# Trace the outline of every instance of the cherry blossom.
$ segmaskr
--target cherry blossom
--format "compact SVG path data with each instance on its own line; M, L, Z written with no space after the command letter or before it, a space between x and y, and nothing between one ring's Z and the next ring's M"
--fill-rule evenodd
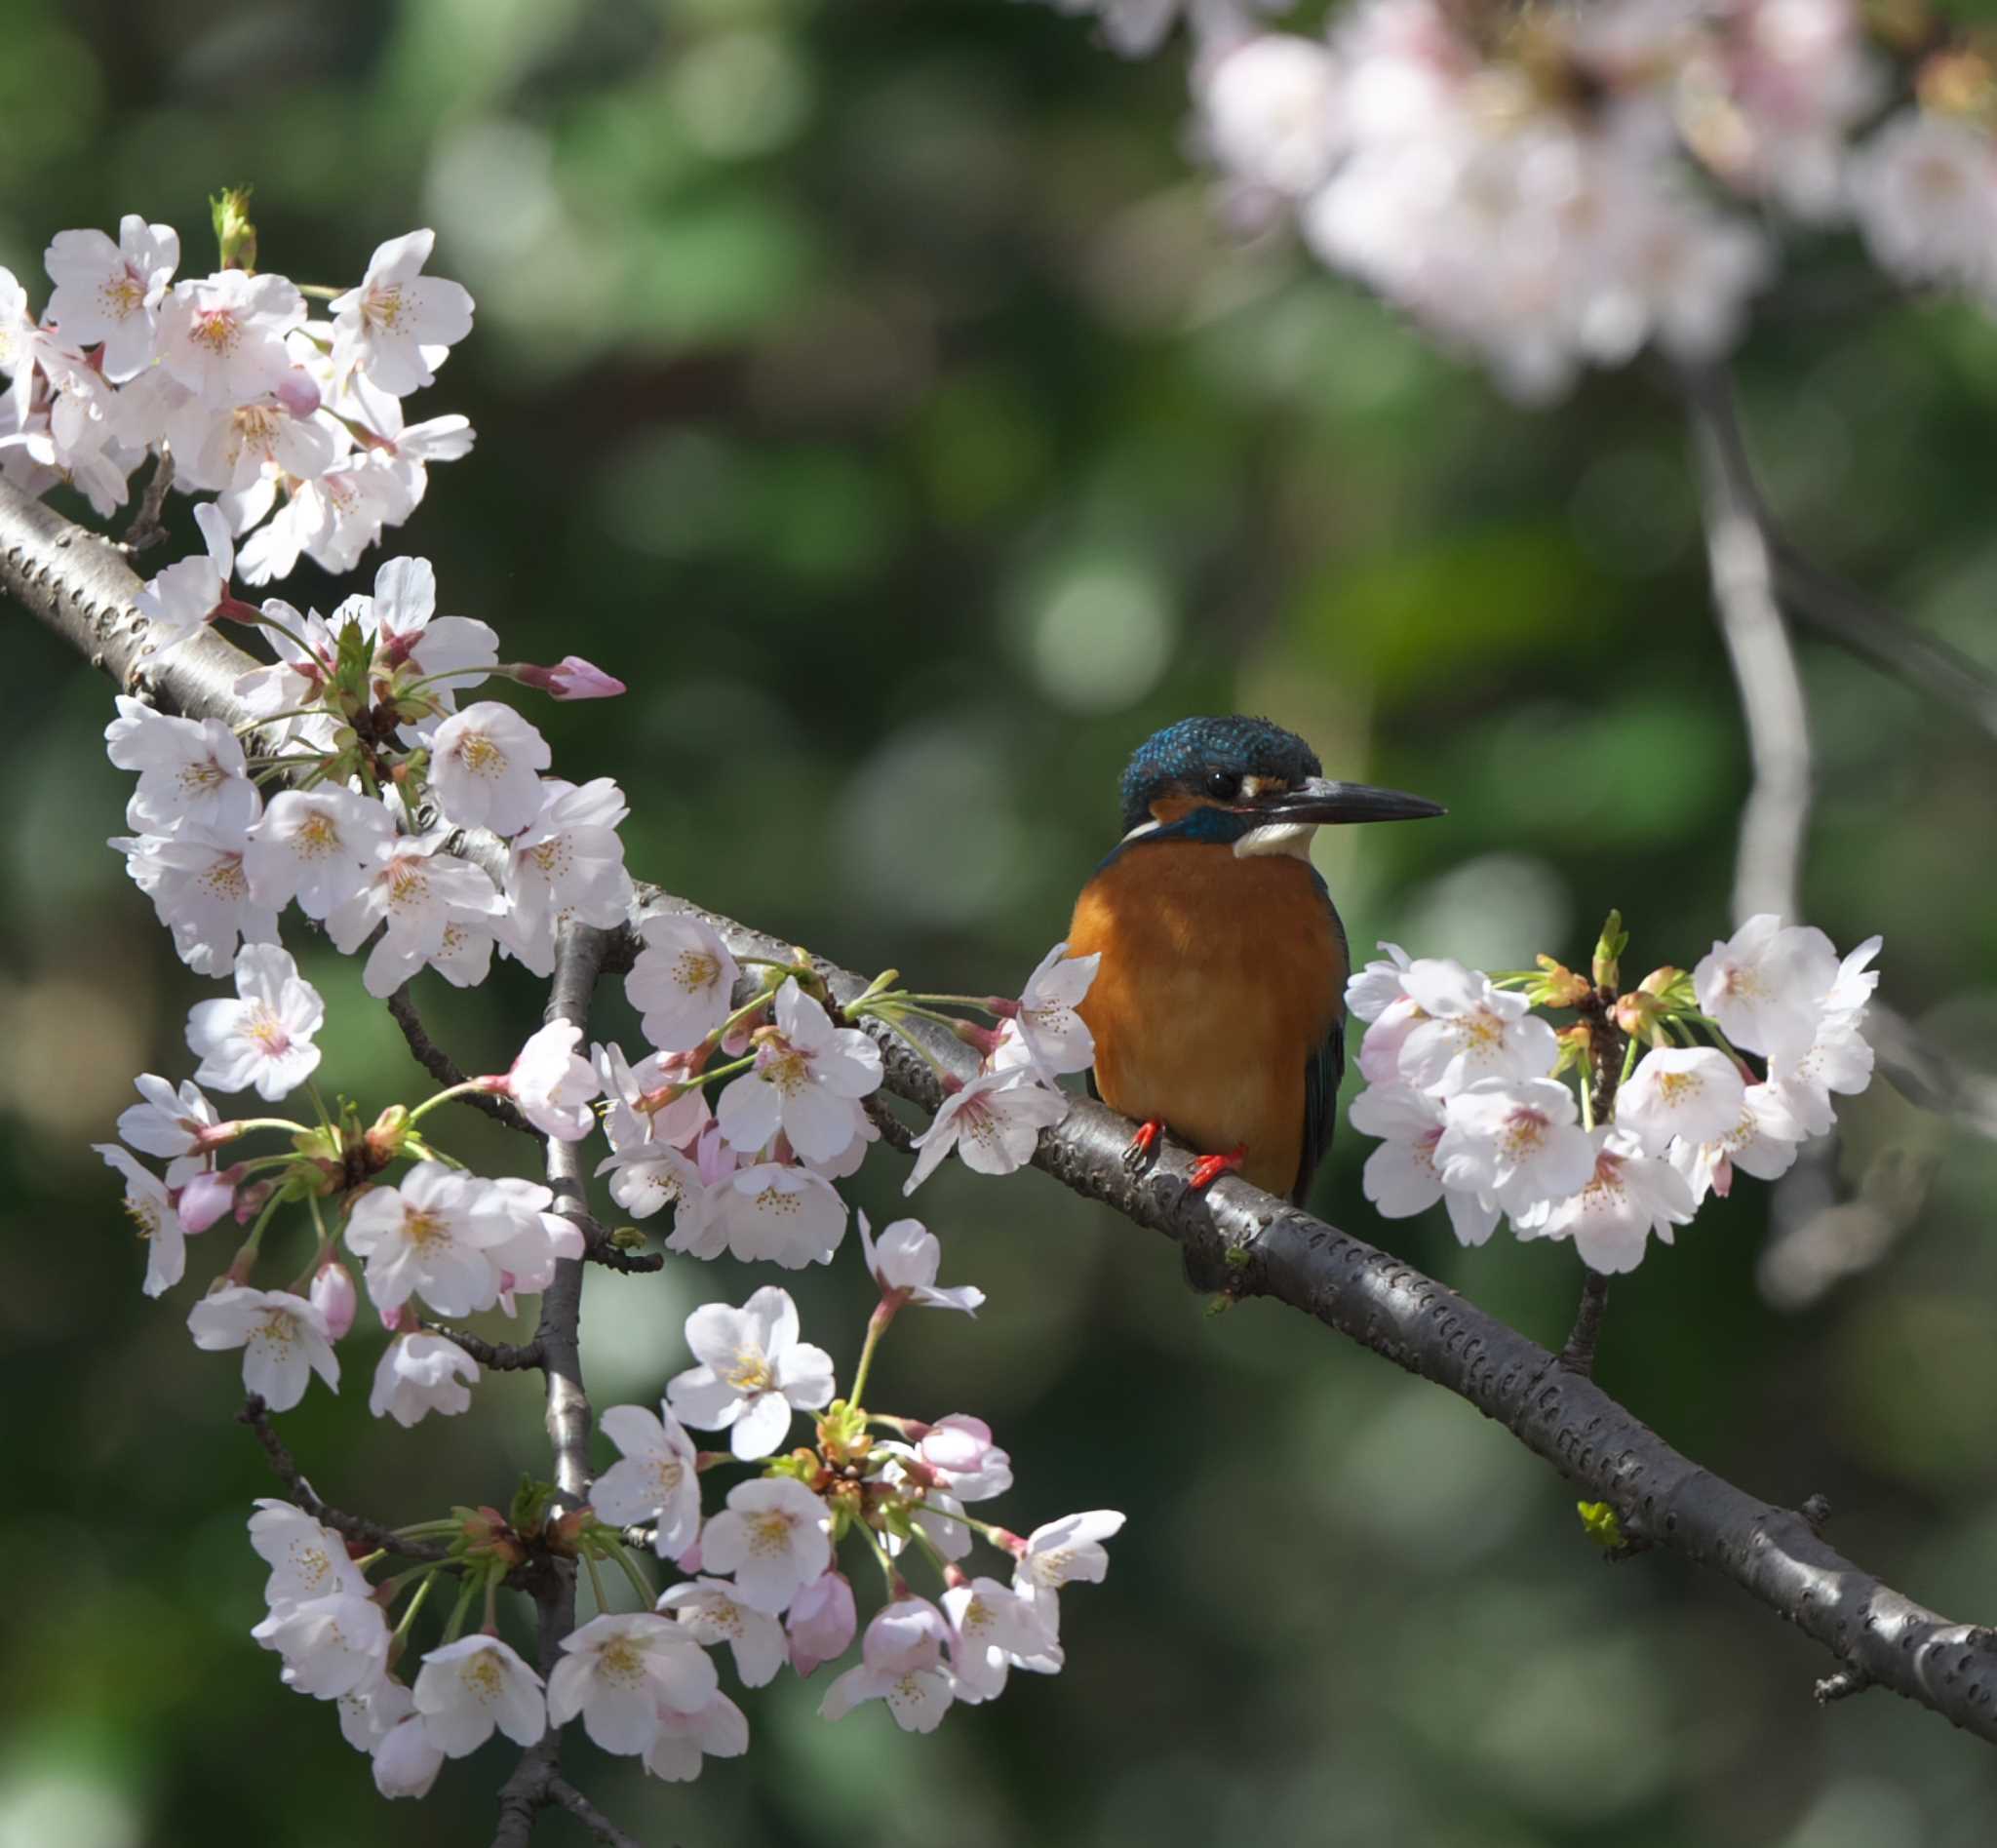
M47 319L59 325L62 339L78 348L102 343L100 364L104 377L117 384L135 376L152 365L159 308L180 259L179 236L172 226L147 224L140 216L127 215L121 219L118 243L94 228L56 233L45 254L45 267L55 287L48 303Z
M609 1407L599 1421L602 1430L621 1451L622 1459L597 1477L590 1498L600 1519L618 1526L654 1522L653 1547L661 1558L678 1558L699 1537L700 1496L695 1448L676 1416L662 1404L660 1416L635 1404Z
M310 1373L317 1372L329 1389L337 1392L339 1369L323 1314L307 1300L288 1292L260 1290L228 1283L193 1306L187 1323L197 1348L210 1352L245 1349L243 1374L246 1391L261 1397L272 1411L288 1411L302 1399Z
M968 1414L953 1413L932 1423L918 1441L915 1452L936 1482L959 1504L987 1500L1007 1492L1014 1482L1009 1454L993 1442L989 1425Z
M219 720L193 721L165 715L122 693L115 698L119 715L104 730L111 764L138 774L138 784L127 807L127 825L141 833L170 834L182 822L191 820L229 834L249 828L256 819L260 800L248 775L244 749L230 728Z
M863 1113L858 1099L879 1088L882 1069L878 1047L858 1029L834 1027L826 1009L791 977L779 988L773 1003L774 1025L758 1032L754 1069L725 1087L716 1113L724 1135L738 1151L751 1152L764 1148L780 1130L803 1158L829 1161L846 1150L858 1133Z
M1987 301L1997 299L1997 141L1978 120L1905 109L1889 119L1852 158L1846 179L1857 220L1875 261L1888 272L1912 284L1938 282L1968 289Z
M281 1654L285 1664L281 1679L296 1691L322 1699L335 1699L377 1676L385 1662L390 1635L380 1606L370 1596L346 1590L326 1596L277 1607L250 1632L260 1644Z
M705 1706L690 1713L663 1704L659 1710L659 1735L645 1755L645 1768L649 1774L668 1781L686 1781L698 1776L703 1755L736 1757L747 1751L749 1737L746 1716L729 1698L718 1691Z
M349 1248L366 1260L366 1282L376 1307L395 1310L416 1292L440 1315L460 1316L490 1307L499 1289L499 1270L492 1253L516 1229L496 1209L490 1184L431 1160L410 1168L397 1187L374 1187L357 1199L349 1214L345 1234Z
M981 1576L944 1591L942 1607L950 1625L954 1691L957 1699L973 1702L996 1698L1003 1691L1010 1666L1059 1658L1059 1646L1045 1629L1042 1612L1034 1602L993 1579Z
M631 1003L643 1013L642 1032L651 1044L665 1052L685 1051L697 1046L726 1019L739 971L733 958L709 925L689 914L666 914L646 919L640 928L644 944L627 978L626 991Z
M382 244L375 249L360 286L333 300L335 368L362 368L378 387L398 397L434 383L434 368L442 363L449 348L471 331L473 299L459 284L421 274L434 249L435 231L421 228Z
M1698 1144L1727 1133L1739 1120L1746 1081L1734 1062L1716 1049L1660 1047L1648 1053L1617 1093L1614 1111L1617 1126L1634 1136L1646 1154L1664 1154L1674 1137Z
M984 1292L972 1285L944 1289L935 1286L941 1258L940 1241L916 1219L900 1219L884 1226L877 1243L870 1236L869 1222L864 1212L859 1215L859 1236L867 1267L884 1295L899 1295L905 1300L920 1306L960 1311L972 1315L986 1300Z
M528 1039L506 1076L479 1081L483 1089L512 1098L524 1114L544 1134L565 1141L579 1141L589 1134L595 1120L589 1103L603 1087L590 1062L573 1051L582 1037L582 1028L568 1020L551 1021Z
M1556 1063L1558 1047L1551 1026L1532 1013L1525 995L1496 989L1486 976L1448 960L1422 959L1413 963L1402 976L1407 996L1427 1017L1413 1026L1401 1044L1398 1061L1400 1077L1417 1087L1450 1095L1486 1080L1543 1079Z
M1579 1125L1576 1094L1564 1084L1548 1078L1483 1080L1446 1100L1446 1127L1432 1154L1445 1186L1473 1193L1515 1217L1544 1200L1564 1199L1586 1185L1594 1169L1593 1145Z
M928 1128L912 1144L921 1152L902 1191L911 1196L954 1148L968 1168L987 1174L1008 1174L1031 1160L1041 1130L1061 1121L1070 1111L1069 1097L1032 1081L1030 1073L1016 1070L979 1074L946 1097Z
M1099 1583L1108 1575L1108 1553L1103 1544L1121 1530L1126 1516L1115 1511L1094 1511L1067 1516L1034 1529L1017 1554L1012 1589L1028 1597L1050 1644L1058 1641L1059 1624L1058 1592L1066 1585L1076 1581Z
M341 1593L367 1597L373 1590L350 1556L343 1537L293 1504L273 1498L258 1498L247 1525L254 1550L273 1568L264 1590L265 1602L273 1612Z
M97 1144L92 1149L126 1179L124 1205L139 1239L146 1244L146 1273L142 1288L145 1295L156 1298L178 1282L184 1273L186 1232L168 1188L124 1149L114 1144Z
M238 1001L215 1000L199 1003L190 1010L186 1032L187 1043L200 1059L194 1081L230 1092L253 1088L267 1101L279 1101L302 1083L319 1065L322 1054L312 1039L325 1018L325 1005L315 987L298 975L294 960L276 943L247 943L234 960Z
M839 1658L849 1647L856 1631L856 1610L851 1585L836 1568L828 1568L822 1575L800 1590L791 1602L786 1621L792 1666L801 1676L809 1676L821 1663Z
M606 1117L606 1130L612 1147L621 1150L660 1143L685 1150L709 1127L713 1118L702 1087L694 1081L705 1056L699 1053L652 1053L633 1067L616 1044L592 1047L605 1092L617 1100Z
M1676 1142L1669 1151L1670 1161L1689 1183L1694 1202L1702 1201L1709 1191L1724 1199L1730 1194L1736 1166L1757 1178L1774 1181L1790 1168L1807 1132L1792 1113L1780 1086L1764 1083L1745 1087L1738 1120L1724 1134L1703 1143Z
M263 816L251 828L243 861L255 898L279 908L295 899L307 917L322 922L337 907L357 898L367 871L393 845L395 821L385 805L329 783L310 790L283 790L273 797Z
M803 1588L817 1580L831 1565L830 1515L822 1500L794 1477L778 1476L738 1483L728 1494L725 1509L709 1519L701 1537L701 1569L712 1574L733 1574L737 1598L761 1610L779 1614Z
M205 279L181 281L168 294L159 311L157 349L160 363L174 379L203 398L221 400L253 395L273 371L289 365L281 336L306 318L302 297L289 280L276 274L224 270Z
M714 1186L706 1209L718 1217L731 1254L744 1262L769 1261L791 1270L831 1260L843 1238L847 1217L845 1204L835 1188L819 1174L796 1165L764 1162L738 1169Z
M450 1758L465 1756L487 1741L496 1728L520 1746L531 1746L546 1731L547 1715L542 1681L510 1645L492 1634L474 1634L428 1651L414 1680L411 1697L429 1741Z
M341 954L353 955L385 920L387 927L372 947L363 972L363 983L369 994L385 999L427 963L443 965L469 931L503 912L506 903L481 869L442 849L452 830L444 826L417 837L398 837L379 847L357 892L335 905L326 920L328 933Z
M1839 975L1839 959L1827 935L1813 926L1784 926L1774 914L1761 914L1747 920L1729 941L1717 942L1693 971L1698 1002L1736 1044L1784 1062L1800 1059L1814 1043L1825 998Z
M572 654L551 667L521 663L515 670L516 677L524 684L541 688L558 700L567 701L618 696L627 690L627 686L581 657Z
M330 1258L314 1273L307 1298L325 1318L329 1339L336 1343L350 1333L358 1309L358 1295L351 1272L335 1258Z
M403 671L426 683L420 692L447 713L455 709L455 695L482 684L497 662L497 637L489 625L470 617L436 614L435 570L426 558L401 557L386 561L376 572L372 597L355 596L342 606L374 641L376 669L391 676ZM403 731L406 742L424 734L423 725Z
M431 779L446 813L457 827L486 827L502 836L514 835L530 824L540 811L542 799L539 774L551 763L550 749L536 728L512 708L494 701L480 701L451 716L438 727L432 741Z
M1585 1186L1567 1199L1544 1202L1512 1216L1519 1238L1572 1239L1583 1261L1597 1274L1617 1274L1634 1270L1643 1257L1647 1237L1654 1232L1664 1243L1672 1243L1672 1227L1691 1222L1697 1207L1686 1179L1666 1160L1643 1154L1639 1138L1610 1123L1589 1132L1594 1158L1593 1173Z
M1087 1070L1095 1060L1094 1038L1077 1010L1093 981L1101 962L1100 953L1071 958L1065 941L1052 947L1029 979L1009 1020L1016 1026L1034 1065L1045 1079Z
M904 1730L926 1733L935 1729L955 1698L952 1677L942 1663L943 1650L953 1636L947 1620L933 1604L919 1598L901 1598L883 1608L870 1623L863 1640L863 1662L834 1681L820 1706L820 1716L835 1721L868 1700L883 1699L897 1725Z
M247 834L184 820L173 834L115 839L109 844L127 856L127 874L152 900L160 920L173 933L177 954L197 973L218 976L231 972L240 944L276 943L278 935L276 909L255 901L244 867Z
M428 1736L422 1717L411 1712L388 1729L372 1752L373 1777L378 1792L388 1798L427 1796L447 1755Z
M1229 50L1194 73L1207 142L1218 165L1244 182L1292 198L1310 195L1327 179L1344 146L1340 65L1325 44L1286 32L1255 36Z
M1378 1019L1393 1003L1407 999L1403 978L1412 961L1400 946L1382 941L1377 947L1387 953L1387 958L1371 961L1348 979L1345 996L1348 1010L1353 1017L1370 1024Z
M729 1644L737 1672L745 1686L761 1687L773 1680L787 1656L784 1629L775 1616L739 1600L736 1587L721 1579L702 1577L667 1589L655 1608L676 1618L702 1645Z
M776 1286L756 1290L739 1310L718 1302L697 1308L685 1319L685 1339L699 1365L676 1375L668 1384L668 1401L676 1417L698 1430L729 1430L732 1453L745 1461L769 1455L781 1444L794 1409L818 1409L830 1403L835 1388L832 1359L822 1349L800 1341L798 1313L789 1293Z
M622 793L612 780L601 777L582 787L549 777L541 782L541 808L525 829L511 839L504 885L510 908L504 946L535 974L551 974L557 929L568 921L608 928L624 923L633 889L616 830L629 811Z
M198 1164L197 1159L222 1139L215 1133L220 1126L215 1106L192 1081L184 1081L176 1091L161 1077L145 1073L135 1081L143 1102L128 1107L118 1120L116 1132L125 1143L143 1153L172 1160L168 1172L169 1185L182 1185Z
M648 1751L659 1734L661 1706L683 1712L700 1712L718 1692L718 1679L711 1661L685 1629L652 1612L599 1615L561 1640L563 1653L547 1679L547 1706L549 1722L560 1727L580 1714L590 1739L607 1752L633 1754Z
M1444 1101L1401 1082L1374 1083L1354 1097L1348 1114L1353 1128L1382 1139L1382 1146L1369 1156L1362 1174L1362 1192L1384 1218L1409 1217L1442 1200L1447 1206L1453 1230L1463 1245L1480 1245L1488 1240L1500 1216L1498 1207L1471 1189L1447 1186L1436 1160L1436 1150L1448 1121Z
M470 1409L470 1386L480 1378L479 1365L457 1344L436 1333L414 1332L398 1334L384 1350L376 1368L369 1402L370 1413L376 1417L389 1416L406 1429L413 1426L431 1411L452 1416Z

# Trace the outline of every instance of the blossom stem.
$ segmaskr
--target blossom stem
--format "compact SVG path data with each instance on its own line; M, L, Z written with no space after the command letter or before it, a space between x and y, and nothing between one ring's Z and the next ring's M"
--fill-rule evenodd
M447 1645L458 1639L473 1597L478 1589L479 1574L469 1569L465 1573L458 1597L446 1628L443 1643Z
M247 1280L248 1274L257 1259L264 1231L279 1205L285 1203L281 1189L265 1204L232 1261L227 1275L234 1280Z
M599 1613L607 1613L610 1608L596 1557L586 1552L582 1557L596 1601Z
M865 1339L847 1399L848 1404L857 1410L863 1409L862 1396L881 1335L892 1319L898 1306L884 1296L870 1316Z
M893 1602L907 1595L908 1588L893 1561L889 1556L880 1536L872 1526L863 1521L856 1523L873 1552L881 1571L888 1600Z
M946 994L908 993L904 991L882 999L901 1000L927 1004L953 1004L974 1008L995 1018L1003 1018L1001 1011L992 1005L992 998Z
M716 1028L709 1034L706 1044L709 1050L717 1049L736 1025L768 1005L772 989L764 987L759 994L735 1009Z
M878 1015L885 1026L914 1050L929 1067L947 1093L954 1087L953 1076L946 1071L929 1049L911 1034L903 1024L890 1013Z
M1015 1550L1008 1542L1012 1538L1005 1529L995 1524L983 1521L961 1513L925 1504L922 1511L937 1519L955 1522L985 1538L992 1545L1010 1553Z
M318 299L331 300L350 292L337 286L320 285L305 283L294 283L294 286L301 295Z
M950 1563L944 1556L935 1541L920 1525L912 1521L910 1527L910 1540L918 1546L939 1576L947 1581Z
M433 1582L442 1568L436 1565L430 1565L402 1576L401 1580L393 1580L388 1583L395 1586L412 1576L420 1579L393 1632L391 1642L392 1648L402 1643L427 1597Z
M632 1585L644 1606L649 1608L656 1604L658 1593L642 1568L621 1542L613 1539L609 1546L609 1555L618 1565Z
M1585 1131L1592 1132L1595 1122L1592 1095L1592 1087L1584 1070L1579 1086L1582 1122Z
M284 636L297 647L306 659L316 661L321 659L307 641L280 619L258 609L254 615L243 617L244 621L268 628Z
M699 1074L696 1078L689 1081L690 1087L699 1087L720 1080L732 1077L753 1069L756 1063L756 1055L752 1053L744 1058L730 1062L713 1070Z
M411 1110L406 1121L406 1128L411 1126L424 1116L445 1102L456 1097L480 1091L485 1088L478 1080L469 1080L443 1089Z
M484 1632L497 1635L496 1613L496 1595L502 1574L497 1570L487 1573L483 1620Z
M327 1228L317 1195L306 1195L306 1200L318 1237L317 1246L307 1266L290 1287L291 1293L303 1296L307 1293L313 1278L332 1252L335 1236Z
M1618 1082L1619 1086L1626 1082L1630 1077L1642 1046L1641 1039L1632 1034L1628 1040L1625 1058Z
M317 703L308 706L287 709L261 715L239 724L232 728L235 736L242 737L283 720L313 716L324 713L327 709L322 705Z
M277 1119L253 1119L233 1120L232 1126L240 1134L258 1129L284 1130L296 1134L307 1134L306 1126L291 1120ZM258 1160L280 1159L290 1160L290 1156L282 1158L255 1158Z

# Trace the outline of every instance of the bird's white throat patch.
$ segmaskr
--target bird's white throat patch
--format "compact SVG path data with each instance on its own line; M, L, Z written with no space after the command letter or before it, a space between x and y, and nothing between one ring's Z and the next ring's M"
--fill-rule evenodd
M1252 830L1234 841L1233 851L1236 857L1259 855L1288 855L1308 862L1317 824L1301 822L1272 823Z

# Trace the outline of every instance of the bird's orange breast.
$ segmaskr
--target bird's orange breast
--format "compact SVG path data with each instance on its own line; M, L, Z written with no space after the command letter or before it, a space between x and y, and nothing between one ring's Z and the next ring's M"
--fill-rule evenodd
M1306 1066L1342 1015L1347 958L1336 916L1306 863L1289 855L1237 856L1225 844L1141 843L1115 856L1079 894L1069 934L1070 953L1102 955L1100 968L1080 1010L1096 1041L1096 1082L1105 1101L1132 1119L1162 1121L1180 1140L1204 1153L1245 1148L1244 1175L1271 1192L1287 1195L1297 1184L1303 1149Z

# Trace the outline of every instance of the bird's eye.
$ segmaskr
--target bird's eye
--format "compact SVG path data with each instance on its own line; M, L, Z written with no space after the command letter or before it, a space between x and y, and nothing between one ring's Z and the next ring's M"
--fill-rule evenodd
M1206 792L1217 801L1226 802L1233 800L1239 791L1241 780L1239 774L1219 770L1208 772L1205 781Z

